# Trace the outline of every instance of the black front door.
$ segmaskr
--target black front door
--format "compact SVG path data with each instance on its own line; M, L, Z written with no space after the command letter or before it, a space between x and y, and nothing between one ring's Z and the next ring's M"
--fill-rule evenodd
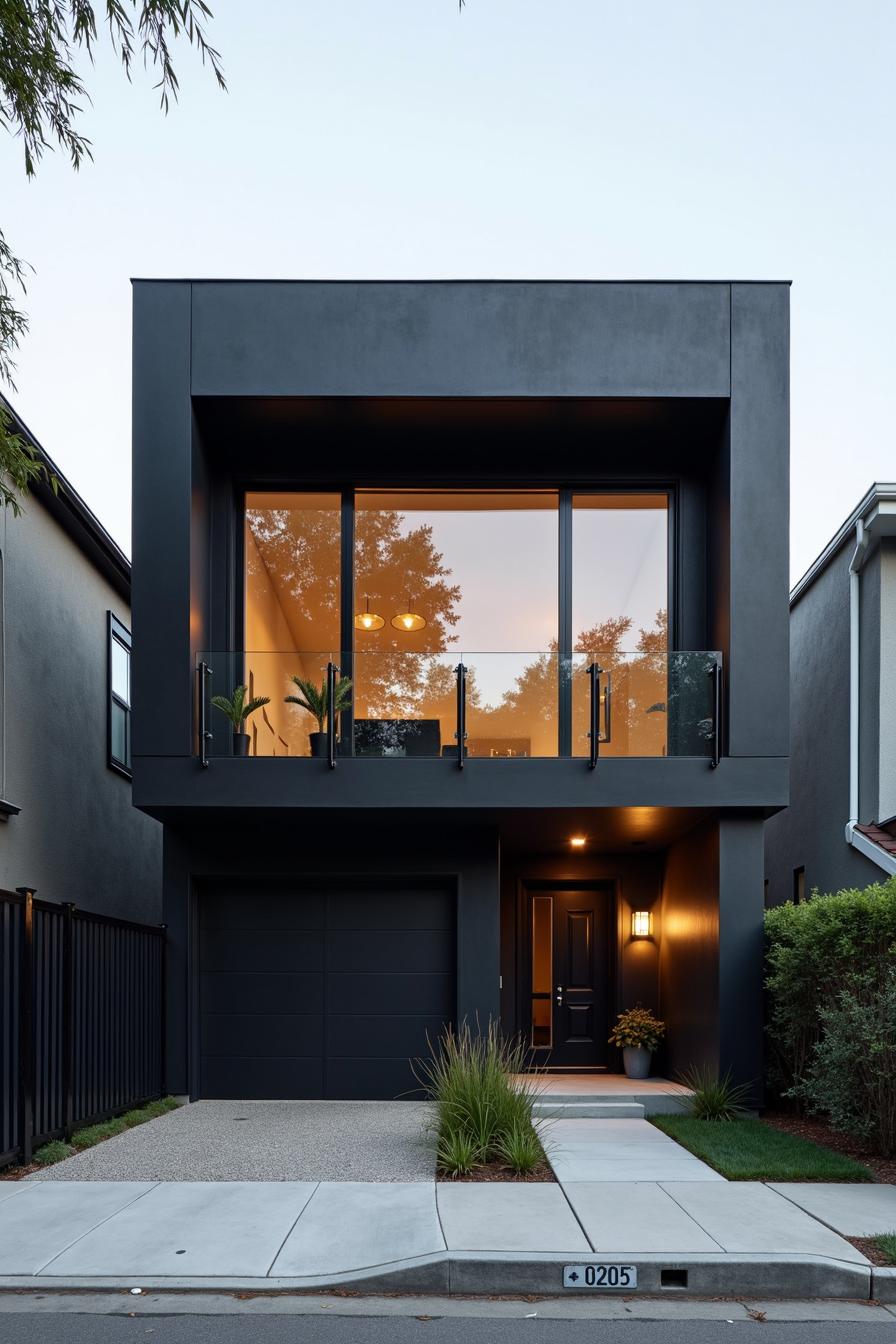
M529 925L531 941L531 1040L538 1064L561 1068L589 1068L606 1066L607 1054L609 892L605 889L553 890L529 892Z

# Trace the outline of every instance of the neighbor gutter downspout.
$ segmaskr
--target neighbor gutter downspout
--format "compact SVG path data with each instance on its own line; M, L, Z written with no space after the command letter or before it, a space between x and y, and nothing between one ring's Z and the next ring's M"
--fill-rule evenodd
M857 829L859 819L860 721L860 640L861 574L867 555L870 538L863 519L859 518L856 523L856 547L849 565L850 599L850 723L849 816L845 830L845 838L848 844L889 874L896 874L896 860Z

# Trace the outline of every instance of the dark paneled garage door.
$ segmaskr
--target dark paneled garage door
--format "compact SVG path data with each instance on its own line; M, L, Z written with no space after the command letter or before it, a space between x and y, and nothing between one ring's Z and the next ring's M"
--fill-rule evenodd
M434 1038L455 1013L455 893L434 885L251 883L211 883L200 895L200 1095L207 1098L393 1098L417 1087L408 1061L427 1052L426 1035Z

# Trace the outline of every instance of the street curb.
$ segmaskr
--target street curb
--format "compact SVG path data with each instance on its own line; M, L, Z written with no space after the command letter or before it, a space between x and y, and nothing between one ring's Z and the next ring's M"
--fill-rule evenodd
M679 1256L660 1254L601 1254L601 1260L635 1265L638 1270L638 1290L563 1290L561 1267L576 1258L568 1254L513 1254L493 1252L442 1252L409 1260L326 1276L289 1277L147 1277L21 1275L0 1277L0 1291L29 1289L44 1292L87 1289L199 1290L214 1289L262 1294L274 1292L315 1292L334 1289L364 1293L423 1293L437 1295L554 1295L566 1297L604 1296L633 1298L644 1295L683 1299L690 1297L766 1297L803 1300L815 1298L896 1301L896 1270L873 1270L870 1264L852 1263L822 1256L772 1256L722 1253Z
M872 1266L872 1286L871 1295L875 1300L885 1303L896 1303L896 1268Z

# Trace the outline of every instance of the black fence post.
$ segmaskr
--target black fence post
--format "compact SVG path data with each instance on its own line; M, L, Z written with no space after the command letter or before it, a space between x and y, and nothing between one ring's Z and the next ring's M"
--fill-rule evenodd
M167 1035L167 995L166 976L167 944L167 923L162 923L158 926L161 932L159 962L159 992L160 996L159 1005L160 1039L159 1062L159 1098L166 1095Z
M19 886L16 891L23 898L19 974L19 1132L22 1163L27 1165L31 1162L33 1149L34 1092L33 978L33 907L34 889Z
M62 1062L63 1118L64 1140L70 1142L74 1125L73 1084L74 1072L74 1040L75 1024L73 958L73 918L76 904L65 901L62 905L62 959Z

